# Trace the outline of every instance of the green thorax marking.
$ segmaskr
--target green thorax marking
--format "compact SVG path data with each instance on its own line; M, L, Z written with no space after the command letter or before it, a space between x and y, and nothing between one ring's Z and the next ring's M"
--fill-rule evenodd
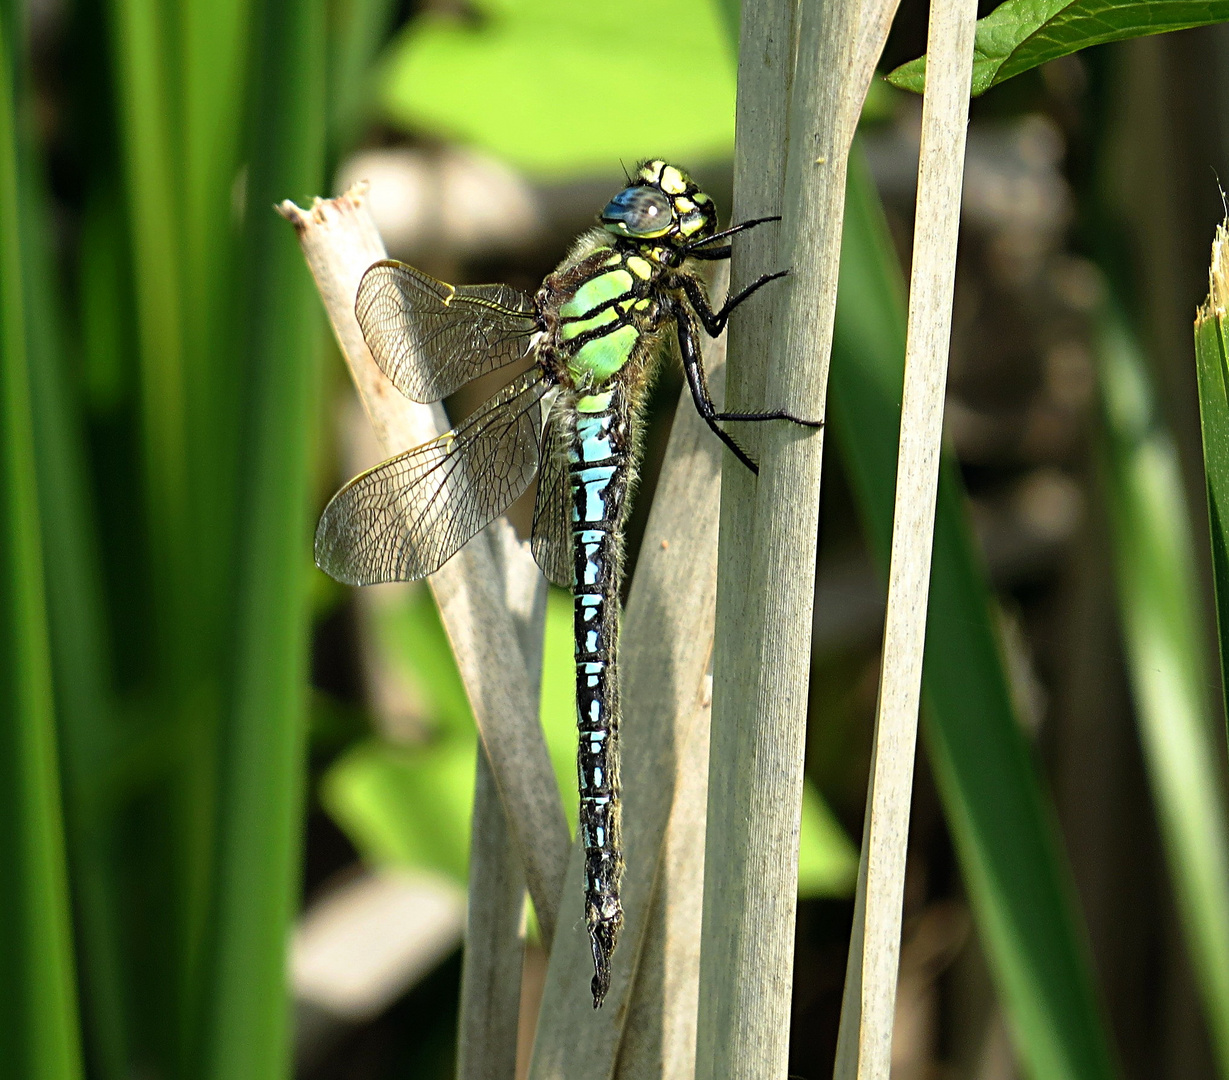
M613 397L613 390L601 393L589 395L578 398L575 405L576 411L584 413L600 413L606 411L609 407Z
M631 292L633 285L632 275L624 269L612 269L596 276L581 284L572 297L560 306L559 313L562 318L585 318L596 308L615 299Z
M624 325L601 336L586 342L568 361L568 369L574 381L581 386L602 385L626 364L630 357L640 334L635 326Z
M560 335L564 342L582 334L602 327L618 320L620 313L613 307L607 307L588 318L578 319L562 323L560 327Z

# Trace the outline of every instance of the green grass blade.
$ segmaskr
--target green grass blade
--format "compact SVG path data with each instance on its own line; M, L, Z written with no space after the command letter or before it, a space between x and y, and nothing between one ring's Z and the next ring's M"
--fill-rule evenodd
M977 23L972 93L976 96L1012 77L1052 60L1095 45L1222 22L1229 19L1229 0L1036 0L1007 0ZM896 68L887 78L896 86L920 93L925 81L925 56Z
M331 7L329 78L329 128L331 151L335 153L349 149L362 134L363 124L373 107L374 91L372 70L374 59L387 38L397 7L393 0L338 0Z
M169 43L166 56L179 58L174 71L181 107L174 145L182 162L182 187L177 194L182 294L182 378L186 461L192 495L187 506L192 543L192 601L200 640L220 641L233 597L236 476L238 441L234 436L242 415L240 343L233 314L238 278L238 232L233 225L242 197L243 109L248 79L249 0L182 0L177 13L178 41Z
M321 333L314 290L292 235L271 208L285 196L302 197L323 185L324 93L324 13L322 0L261 0L254 13L253 86L249 114L250 147L241 326L247 382L238 560L239 587L231 700L222 735L215 901L210 945L201 1075L216 1080L275 1080L288 1070L290 1023L285 948L296 907L301 825L307 676L310 466Z
M124 163L136 289L141 381L143 462L146 504L160 632L154 638L178 678L183 681L201 644L190 631L192 623L188 587L193 574L189 539L187 441L183 353L184 324L180 254L182 211L179 188L181 159L171 134L180 122L172 107L178 96L163 9L157 0L112 0L112 31L118 94L117 106Z
M116 98L115 107L130 237L137 335L142 536L147 554L137 578L149 592L149 622L141 621L151 703L148 738L158 761L145 791L134 793L150 809L126 839L140 850L145 872L127 877L126 888L151 902L154 915L140 927L150 946L133 967L142 989L138 1041L163 1071L181 1071L191 1059L211 872L216 725L218 688L211 664L218 663L217 642L201 632L212 603L202 602L202 578L210 584L210 562L201 563L194 524L193 471L190 467L189 390L185 367L184 193L182 144L183 86L175 7L156 0L109 0L109 15Z
M1229 720L1229 376L1229 336L1225 323L1229 292L1226 286L1226 260L1229 256L1229 225L1222 225L1218 230L1213 249L1210 295L1206 304L1199 310L1195 323L1195 348L1206 486L1209 509L1214 585L1226 720Z
M1038 1080L1105 1080L1117 1074L1095 991L1081 922L1049 808L1013 708L992 618L992 600L964 519L963 493L951 461L944 461L940 474L923 685L924 735L981 936L1025 1072ZM861 506L864 524L879 564L887 571L904 353L903 284L868 170L856 151L851 161L830 394L831 427Z
M82 1075L76 1005L72 939L57 769L50 658L43 587L33 435L30 414L25 288L20 231L11 225L20 219L16 89L18 64L15 26L0 13L0 220L7 224L0 232L0 623L0 855L4 869L0 882L0 1075L13 1080L71 1080Z
M1098 342L1104 417L1101 458L1112 528L1118 598L1142 746L1182 925L1221 1076L1229 1078L1229 827L1218 771L1218 752L1209 708L1196 565L1176 448L1155 409L1144 358L1121 310L1111 302L1102 316Z
M90 1072L101 1080L121 1080L129 1074L121 944L123 940L114 849L116 817L107 764L114 760L116 707L110 683L111 662L97 538L89 499L80 412L73 407L63 330L63 299L54 284L50 220L45 191L34 183L33 168L29 168L21 224L27 281L38 283L27 297L31 391L46 592L58 730L61 743L67 842L71 874L82 997L89 1003L83 1014Z

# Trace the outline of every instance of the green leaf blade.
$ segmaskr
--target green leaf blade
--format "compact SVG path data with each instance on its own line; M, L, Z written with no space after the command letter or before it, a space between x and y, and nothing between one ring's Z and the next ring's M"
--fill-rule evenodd
M1119 605L1142 748L1189 957L1222 1077L1229 1076L1229 861L1229 827L1219 777L1217 744L1208 700L1196 564L1176 447L1155 405L1144 356L1119 305L1110 302L1100 321L1098 352L1104 405L1100 455L1112 533Z
M24 279L19 222L24 201L20 187L18 84L22 64L16 42L7 39L16 28L0 16L0 219L8 224L0 232L0 718L0 878L0 1077L10 1080L76 1080L82 1075L72 936L58 774L50 654L45 603L29 381L26 315L28 283Z
M308 666L311 469L322 342L316 294L292 232L271 208L284 197L300 199L323 184L325 109L324 3L320 0L262 0L256 5L251 46L254 67L246 119L250 142L237 327L245 372L238 503L243 529L236 547L233 641L219 744L216 869L207 939L198 1075L209 1080L249 1077L271 1080L289 1073L291 1022L285 946L297 907L301 853Z
M734 85L732 64L712 6L688 0L618 2L603 0L584 5L561 5L552 0L533 0L493 15L478 29L438 15L421 15L394 44L381 77L381 97L386 113L399 127L437 132L480 147L534 175L575 175L653 154L697 162L730 153L734 132ZM566 87L584 88L611 69L619 72L616 86L610 94L568 93ZM629 101L676 102L685 94L686 124L672 107L629 108ZM612 25L652 26L649 37L610 35ZM687 76L680 80L677 50L679 41L687 41ZM542 86L562 88L548 103L543 101Z
M972 88L974 97L1014 76L1053 60L1095 45L1223 22L1229 19L1229 3L1224 0L1048 0L1008 0L977 23ZM896 68L887 78L896 87L920 93L925 85L925 56Z

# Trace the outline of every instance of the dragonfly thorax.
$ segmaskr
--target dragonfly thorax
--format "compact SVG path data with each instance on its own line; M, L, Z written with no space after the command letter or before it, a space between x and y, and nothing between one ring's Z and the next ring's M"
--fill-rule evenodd
M560 383L583 392L600 389L616 377L626 383L636 384L658 352L659 334L668 320L663 303L662 278L671 272L669 264L634 245L615 241L601 229L587 234L560 267L545 279L536 299L544 332L538 344L538 356Z

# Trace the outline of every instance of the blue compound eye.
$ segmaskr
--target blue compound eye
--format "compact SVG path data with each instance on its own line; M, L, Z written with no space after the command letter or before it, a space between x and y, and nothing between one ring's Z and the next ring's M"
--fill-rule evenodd
M638 238L650 238L660 236L667 232L673 224L673 216L671 204L665 194L653 187L638 186L626 188L614 197L602 212L601 219L605 228L617 234Z

